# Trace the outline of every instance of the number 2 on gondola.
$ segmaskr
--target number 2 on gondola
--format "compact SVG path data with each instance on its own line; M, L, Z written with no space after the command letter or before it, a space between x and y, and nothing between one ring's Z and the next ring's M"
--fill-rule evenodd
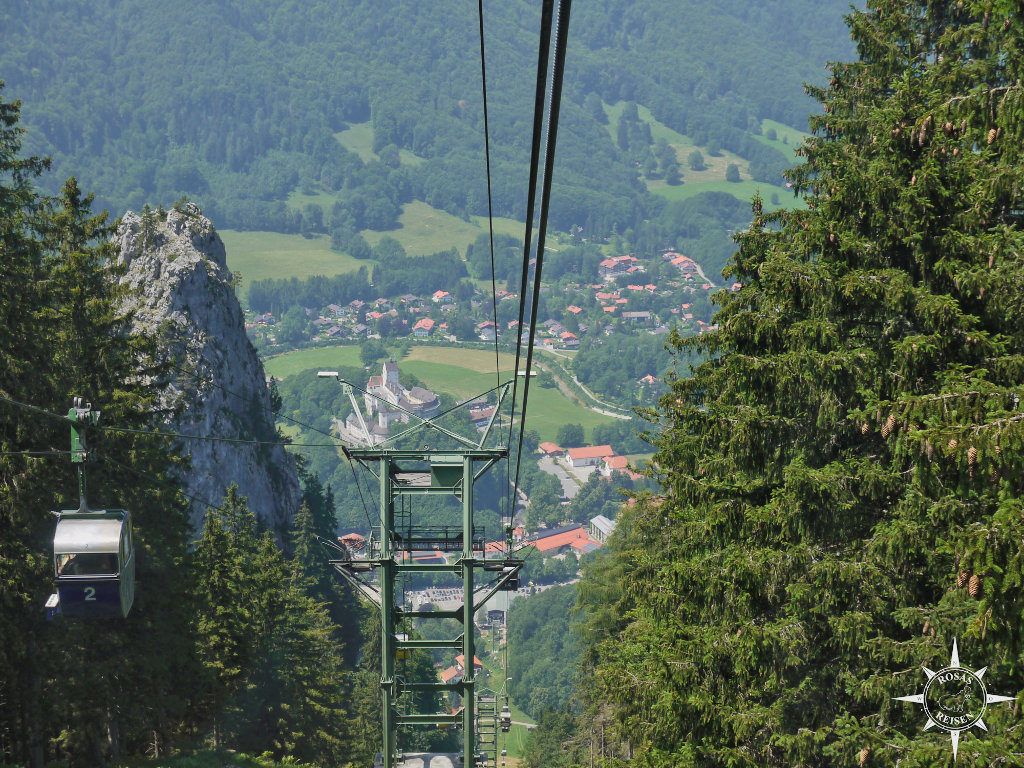
M84 598L85 601L96 601L95 591L96 593L95 587L88 586L84 588L85 597Z

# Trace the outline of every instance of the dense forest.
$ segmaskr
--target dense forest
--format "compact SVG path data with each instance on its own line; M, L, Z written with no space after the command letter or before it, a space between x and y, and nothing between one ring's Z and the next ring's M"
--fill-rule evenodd
M30 152L51 156L59 174L76 174L114 212L190 196L222 227L300 232L335 231L347 243L358 230L393 228L402 205L416 198L458 215L486 213L477 29L473 3L397 0L268 4L257 0L190 0L176 5L170 18L165 8L136 0L75 5L45 0L0 5L0 69L14 96L24 101ZM633 101L649 107L656 119L698 141L731 150L750 160L755 178L777 180L787 158L758 139L764 117L803 129L812 102L801 93L802 82L821 82L821 63L848 50L838 0L713 4L659 0L605 0L575 9L551 222L562 231L576 225L604 234L637 226L663 203L648 196L638 176L638 151L649 155L655 147L611 141L602 104ZM522 219L538 20L535 4L518 0L487 5L489 84L494 157L495 213ZM335 138L349 127L368 122L372 128L372 158L348 150ZM292 192L329 195L332 203L288 206L285 201Z
M146 754L153 756L208 746L318 764L369 763L373 753L372 722L377 707L372 664L360 669L362 609L329 573L316 537L334 535L332 493L310 474L290 531L263 531L236 488L209 510L197 542L188 528L187 501L168 473L187 458L168 453L167 441L144 433L158 427L161 412L149 380L162 374L154 339L133 333L125 306L132 298L120 283L107 219L92 212L92 199L70 178L55 197L40 196L34 186L48 163L22 153L18 106L0 99L0 408L0 584L0 763L37 767L47 763L91 767ZM43 606L53 587L53 509L77 506L77 490L68 455L68 422L61 416L76 394L87 394L106 422L128 431L98 430L91 440L90 499L94 506L124 506L133 512L139 590L129 622L46 621Z
M848 20L860 57L832 66L829 86L811 91L824 108L791 181L810 196L808 210L767 214L757 203L728 269L743 289L722 296L716 331L672 344L677 353L709 356L689 377L676 379L656 410L667 427L656 439L659 492L623 509L606 555L586 569L579 590L583 658L577 704L544 717L526 761L528 766L642 766L949 765L953 757L948 732L924 731L922 708L892 698L920 692L928 669L946 667L955 638L966 667L983 668L989 690L1018 696L1022 688L1022 433L1021 198L1024 181L1020 90L1024 22L1009 6L986 2L950 4L874 0ZM958 765L1017 764L1022 750L1019 702L989 706L986 731L960 735Z

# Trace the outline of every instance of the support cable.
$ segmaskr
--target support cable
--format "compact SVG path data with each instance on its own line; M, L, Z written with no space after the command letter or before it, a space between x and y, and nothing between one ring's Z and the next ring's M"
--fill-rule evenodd
M374 527L366 500L363 494L362 487L357 476L353 461L346 452L345 457L352 473L354 483L355 483L369 527L368 531L372 537Z
M478 0L478 9L483 117L488 216L489 248L491 272L492 306L492 312L494 327L494 344L496 380L500 387L500 360L498 342L498 330L494 233L492 184L489 121L486 59L484 17L483 0Z
M96 425L97 429L111 432L202 441L207 441L258 446L274 446L308 448L345 448L344 444L340 442L330 443L295 443L283 441L265 441L240 438L231 438L208 435L195 435L163 430L156 430L122 427L107 425ZM4 396L0 395L0 401L13 405L24 410L62 421L68 420L66 415L57 413Z
M99 453L98 457L101 461L105 461L115 465L139 477L160 483L167 482L167 478L162 478L150 472L142 470L120 461L106 454ZM221 511L224 503L216 504L182 490L179 485L176 489L179 493L192 501L203 505L214 511Z
M22 450L0 451L0 456L12 456L16 455L31 456L71 455L72 451L66 450L50 449L52 450Z
M568 34L571 0L560 0L558 11L555 21L555 47L548 107L545 158L542 186L539 223L529 336L527 351L522 411L516 459L515 481L512 492L518 490L522 457L529 389L542 277L543 261L553 173Z
M530 172L526 213L526 225L520 285L520 298L516 330L517 338L512 406L507 447L511 449L511 444L522 347L522 327L525 314L526 298L529 282L529 268L537 185L543 137L545 94L547 81L548 63L550 57L551 23L553 0L543 0L539 48L538 55L533 132L531 147Z
M510 452L514 426L522 345L523 323L525 315L527 290L529 286L529 270L537 187L543 139L545 98L549 61L551 53L551 22L553 11L553 0L543 0L538 54L533 127L525 229L517 323L515 328L516 338L516 352L513 375L513 393L506 447ZM514 521L518 498L517 494L519 469L517 455L516 484L512 485L511 452L506 465L506 495L506 507L508 511L510 528Z

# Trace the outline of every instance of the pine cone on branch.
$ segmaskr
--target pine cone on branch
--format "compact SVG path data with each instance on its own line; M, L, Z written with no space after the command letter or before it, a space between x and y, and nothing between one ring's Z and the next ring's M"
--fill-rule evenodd
M982 579L979 575L973 573L968 582L968 593L973 598L977 598L981 593L983 584Z
M868 764L871 754L871 750L867 747L863 747L860 751L858 755L858 763L860 768L864 768Z

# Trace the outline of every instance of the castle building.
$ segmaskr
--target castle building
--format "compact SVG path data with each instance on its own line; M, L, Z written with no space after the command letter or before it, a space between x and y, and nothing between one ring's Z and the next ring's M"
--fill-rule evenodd
M366 391L363 397L364 415L369 441L361 426L359 416L353 412L342 422L335 422L341 439L353 445L370 446L377 445L384 441L395 423L406 424L411 421L410 413L425 419L436 414L440 407L440 399L434 392L418 386L407 388L401 382L398 364L393 360L387 360L382 367L381 374L370 377L365 387Z

